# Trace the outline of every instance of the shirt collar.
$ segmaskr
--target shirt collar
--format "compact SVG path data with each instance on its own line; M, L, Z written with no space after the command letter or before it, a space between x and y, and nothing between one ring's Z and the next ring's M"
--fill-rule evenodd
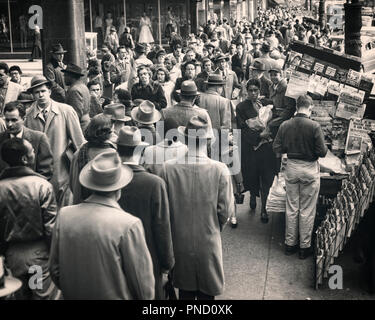
M18 138L22 138L24 129L22 128L21 127L21 131L15 135L14 134L10 134L11 139L12 138L17 137Z

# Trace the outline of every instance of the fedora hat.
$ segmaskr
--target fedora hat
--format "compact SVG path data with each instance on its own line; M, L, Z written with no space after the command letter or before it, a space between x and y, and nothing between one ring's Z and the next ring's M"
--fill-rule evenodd
M133 171L127 166L123 164L116 150L109 150L97 155L95 158L85 165L79 176L79 180L82 186L91 190L109 192L118 190L126 186L133 178Z
M25 92L21 92L18 96L17 101L23 103L25 103L34 102L35 100L32 94Z
M67 68L66 69L62 69L61 72L65 73L69 73L81 76L83 76L85 75L84 72L81 67L78 66L74 64L68 64Z
M0 287L0 297L4 297L8 296L17 291L21 288L22 284L22 282L18 279L13 277L7 276L5 276L4 279L4 286L2 287Z
M273 72L271 71L277 72L281 74L282 74L282 72L281 68L277 67L273 67L267 71L270 72L268 73Z
M58 44L54 44L52 47L52 51L51 49L50 53L54 53L59 54L66 53L67 51L63 49L63 47L59 42Z
M208 121L200 116L193 116L189 121L187 125L188 126L179 126L177 130L181 134L187 137L198 139L213 139L214 137L213 131L211 126L209 125Z
M255 60L253 65L249 67L253 70L266 71L265 64L260 61L256 60Z
M213 73L209 74L207 81L204 81L204 83L208 84L219 85L223 85L227 82L225 82L222 75L220 74Z
M139 53L144 53L146 52L146 48L143 44L139 43L138 43L135 48L135 51Z
M181 85L181 89L180 90L176 90L177 93L182 95L189 96L196 96L200 94L201 93L197 91L197 87L194 81L192 80L185 80L187 81L183 81Z
M229 57L228 56L221 53L217 55L214 59L215 62L218 62L222 60L229 61Z
M161 113L157 110L156 110L155 106L152 102L148 100L144 100L139 106L132 109L131 113L132 119L140 123L145 124L152 124L158 122L161 118Z
M111 119L117 121L121 121L126 122L131 120L131 118L125 115L125 107L123 104L119 103L112 103L110 104L109 104L104 107L103 114L111 117Z
M117 145L134 147L139 146L148 146L149 144L147 143L142 141L142 136L140 131L137 127L133 126L125 126L120 129L120 130L118 134Z
M46 86L51 87L51 82L48 80L42 75L35 75L31 80L30 86L27 90L27 93L32 93L32 90L35 88L44 85L48 85Z

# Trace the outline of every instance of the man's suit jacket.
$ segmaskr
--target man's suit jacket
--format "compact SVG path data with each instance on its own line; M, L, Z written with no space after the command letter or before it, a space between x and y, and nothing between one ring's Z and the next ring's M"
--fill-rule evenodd
M24 127L23 132L22 138L30 142L33 147L35 154L35 162L32 168L34 171L44 176L49 180L52 178L53 170L53 158L51 148L47 137L45 133L34 130ZM4 144L4 141L10 138L10 134L7 131L0 133L0 145ZM1 171L8 166L1 158L0 161L0 171Z

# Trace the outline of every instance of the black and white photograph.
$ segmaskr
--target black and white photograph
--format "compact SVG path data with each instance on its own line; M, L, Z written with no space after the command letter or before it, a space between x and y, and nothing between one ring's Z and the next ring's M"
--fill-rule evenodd
M201 317L239 319L242 311L249 313L252 307L242 303L273 301L375 300L375 126L368 124L375 120L375 1L368 0L0 0L0 307L22 301L37 300L59 301L60 305L72 300L125 300L129 305L128 317L136 319ZM348 128L353 118L362 129L361 136L351 135Z

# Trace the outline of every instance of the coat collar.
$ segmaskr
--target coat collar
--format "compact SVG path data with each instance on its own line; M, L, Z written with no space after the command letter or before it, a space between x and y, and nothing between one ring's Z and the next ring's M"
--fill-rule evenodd
M14 167L11 167L5 168L2 172L0 176L0 180L11 178L15 178L29 176L37 176L41 178L46 179L45 177L37 173L30 168L25 166L18 166Z
M31 107L31 108L30 112L32 113L32 117L35 118L37 118L40 113L38 106L37 107L37 102L34 102ZM59 114L59 110L57 104L57 102L51 99L51 112L55 113L57 115Z
M141 172L146 172L146 170L143 166L135 164L132 164L124 162L123 164L125 164L130 167L133 171L134 173Z
M109 198L100 196L95 194L93 194L90 196L85 200L84 199L84 203L93 203L114 208L121 209L121 208L118 203L114 200Z

